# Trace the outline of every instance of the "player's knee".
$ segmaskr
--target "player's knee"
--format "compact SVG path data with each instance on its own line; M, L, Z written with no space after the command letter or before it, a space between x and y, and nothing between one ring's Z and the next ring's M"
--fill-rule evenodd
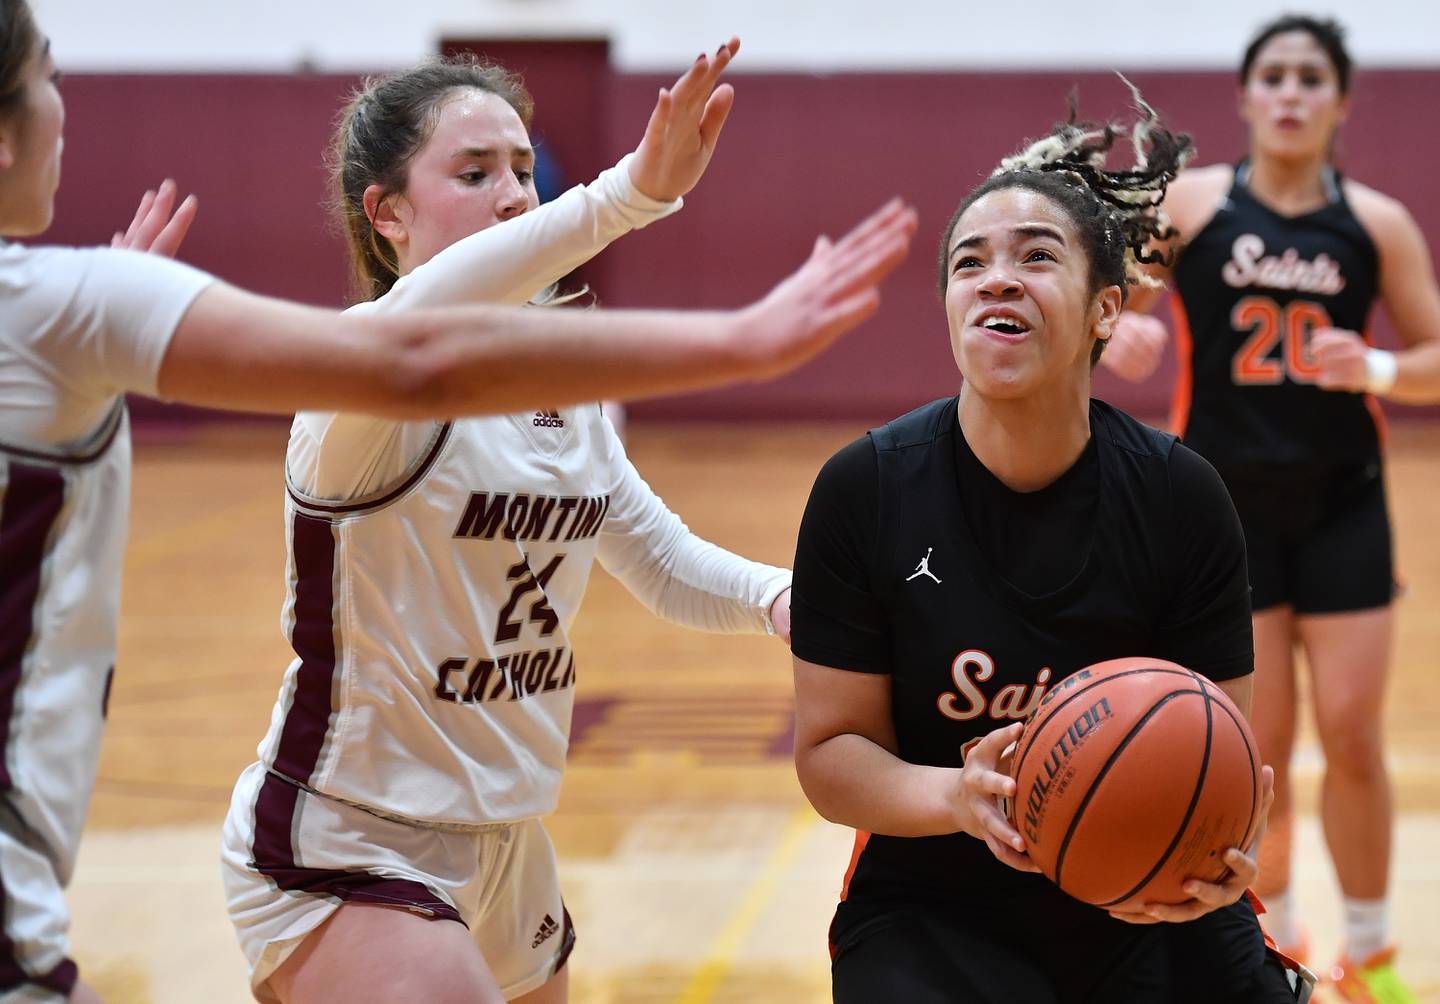
M1378 723L1348 722L1338 716L1334 720L1320 722L1320 731L1328 772L1357 780L1373 779L1383 776L1385 772L1383 757L1383 737Z

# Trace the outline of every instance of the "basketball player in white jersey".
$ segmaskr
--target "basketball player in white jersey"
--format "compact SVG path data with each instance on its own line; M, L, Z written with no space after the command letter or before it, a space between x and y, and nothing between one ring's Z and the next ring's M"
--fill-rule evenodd
M294 422L288 458L290 580L284 620L295 654L256 762L237 784L225 830L224 863L230 909L259 1000L298 1004L326 1001L564 1002L573 930L560 893L554 851L538 818L554 810L565 759L574 691L585 663L568 636L596 557L658 615L705 630L788 633L788 571L746 561L694 536L640 478L598 404L447 422L376 419L335 411L301 413ZM575 209L554 202L536 211L528 99L516 80L498 67L457 59L431 63L370 85L353 99L340 124L333 160L357 278L371 313L385 314L470 296L522 300L535 296L577 264L563 226ZM631 160L600 176L606 204L645 220L671 212L658 186L640 183ZM489 235L514 245L510 275L489 274L470 265L468 244ZM739 44L719 51L704 87L690 99L723 113L731 98L708 84Z
M833 246L822 243L809 263L762 302L736 313L567 312L488 308L410 313L390 318L350 317L246 294L187 267L133 250L33 248L0 243L0 749L0 1001L95 1001L66 956L68 920L61 891L70 876L93 781L104 705L114 660L120 565L127 523L129 443L122 393L129 391L204 405L285 413L307 404L409 417L486 412L673 390L772 375L799 363L874 310L876 281L901 257L911 226L908 213L892 210L873 219ZM0 238L33 237L48 228L58 181L63 113L53 60L24 0L0 0ZM174 251L193 212L193 203L171 216L175 191L168 185L145 201L130 231L116 242L124 248ZM649 156L683 163L680 147L697 135L699 115L674 103L656 113L662 137L648 148Z

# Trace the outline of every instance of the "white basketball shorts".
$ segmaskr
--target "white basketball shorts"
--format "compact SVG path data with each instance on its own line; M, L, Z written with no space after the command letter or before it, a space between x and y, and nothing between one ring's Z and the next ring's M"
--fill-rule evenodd
M223 832L222 864L230 917L251 970L251 989L259 1002L277 1002L266 981L301 942L346 902L392 905L437 920L465 923L507 1000L537 989L563 966L574 944L574 932L560 894L554 849L538 818L463 833L398 821L302 788L255 763L238 780Z

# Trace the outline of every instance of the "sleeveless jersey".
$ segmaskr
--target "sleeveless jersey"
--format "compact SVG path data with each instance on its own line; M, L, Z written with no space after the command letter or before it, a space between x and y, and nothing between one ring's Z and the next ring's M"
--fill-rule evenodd
M577 667L568 632L583 594L614 485L599 407L591 405L537 417L532 413L460 420L437 427L430 447L400 484L374 496L328 504L290 489L287 510L291 566L285 616L296 657L288 672L259 758L272 770L324 794L419 820L465 824L512 821L549 812L555 803L567 742Z
M1092 538L1078 549L1077 570L1067 583L1045 595L1029 595L1007 581L1004 568L995 566L966 520L954 437L960 435L955 398L928 405L870 433L879 467L878 531L866 578L889 627L892 713L901 760L934 766L961 767L967 746L995 729L1026 718L1051 686L1089 663L1141 653L1176 660L1221 679L1248 670L1249 642L1242 536L1231 512L1232 531L1208 546L1230 552L1214 582L1197 591L1186 577L1191 559L1177 544L1176 523L1185 517L1179 480L1172 486L1175 440L1096 400L1089 413L1100 475ZM902 899L971 901L1019 889L1043 899L1047 880L1001 865L981 841L965 834L916 838L870 835L855 863L837 923L843 926L883 902ZM1214 486L1211 497L1225 498L1217 476L1205 469ZM1208 639L1232 639L1219 646Z
M1378 458L1379 446L1374 401L1370 396L1319 389L1309 347L1311 331L1329 326L1365 333L1378 282L1378 252L1348 203L1337 177L1327 175L1332 201L1314 212L1286 218L1260 203L1245 186L1246 165L1236 169L1236 180L1216 214L1187 245L1176 268L1176 291L1173 301L1181 366L1172 415L1172 429L1216 466L1265 465L1319 465L1370 461Z
M575 408L462 420L436 427L429 446L397 484L359 498L325 502L289 486L288 521L291 568L285 619L296 657L288 672L259 757L268 768L321 793L405 820L470 827L539 816L554 809L566 755L577 664L569 633L596 556L650 609L675 621L714 631L766 631L765 611L790 581L789 572L742 559L694 536L640 478L596 404Z

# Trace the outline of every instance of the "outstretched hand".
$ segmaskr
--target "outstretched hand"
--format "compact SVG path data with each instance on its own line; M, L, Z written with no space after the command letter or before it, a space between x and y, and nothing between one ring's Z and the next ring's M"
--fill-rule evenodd
M836 242L819 237L808 260L799 270L781 282L762 300L738 313L738 351L752 358L752 365L746 367L755 379L768 379L799 365L872 315L879 306L878 284L905 258L918 221L915 210L894 198Z
M739 49L740 39L733 37L713 55L702 54L670 89L662 88L644 134L630 166L631 179L640 192L656 200L673 201L693 189L706 169L734 100L734 89L728 84L716 85L719 77Z
M116 232L111 241L110 247L153 253L167 257L174 257L185 237L198 211L198 201L193 194L186 197L177 209L173 207L178 188L173 180L165 179L157 190L145 192L129 228L124 233Z
M1109 910L1111 917L1134 924L1185 923L1238 901L1259 877L1258 850L1266 829L1269 810L1274 798L1274 770L1267 765L1262 767L1262 799L1259 825L1248 849L1230 848L1223 854L1223 861L1231 871L1221 882L1213 883L1190 879L1182 885L1184 892L1192 898L1178 904L1144 904L1129 910Z

